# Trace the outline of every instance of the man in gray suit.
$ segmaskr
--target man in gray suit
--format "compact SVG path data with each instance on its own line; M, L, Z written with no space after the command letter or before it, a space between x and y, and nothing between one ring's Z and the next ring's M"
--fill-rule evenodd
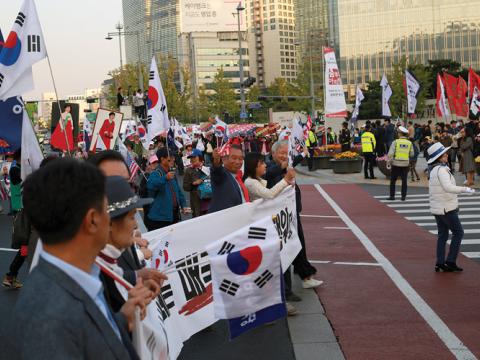
M16 304L13 315L12 339L15 339L13 352L6 358L13 359L138 359L137 355L131 344L127 331L133 324L135 307L139 306L144 313L147 301L139 283L119 313L113 314L105 300L99 274L99 269L94 263L96 256L108 241L109 219L105 194L105 178L93 165L71 159L56 159L28 177L24 183L24 209L43 242L44 250L37 265L28 278Z

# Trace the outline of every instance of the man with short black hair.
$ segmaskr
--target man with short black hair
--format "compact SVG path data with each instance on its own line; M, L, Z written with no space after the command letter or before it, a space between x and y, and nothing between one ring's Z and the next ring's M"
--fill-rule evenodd
M123 359L138 358L131 344L126 328L133 325L135 306L146 307L144 299L137 297L130 298L127 306L120 313L113 315L103 295L102 284L99 278L100 269L94 265L95 258L107 242L110 222L105 194L105 177L90 164L72 159L56 159L28 177L24 183L24 208L33 226L38 232L43 242L43 249L38 264L31 273L17 301L14 311L12 336L15 349L7 358L14 359L40 358L45 359L80 359L97 358L99 354L105 359Z
M245 202L249 202L249 198L248 191L242 179L243 175L241 169L243 164L244 156L241 146L235 144L230 146L228 154L222 156L218 148L213 151L213 162L210 173L212 188L212 198L208 212L211 213L239 205Z

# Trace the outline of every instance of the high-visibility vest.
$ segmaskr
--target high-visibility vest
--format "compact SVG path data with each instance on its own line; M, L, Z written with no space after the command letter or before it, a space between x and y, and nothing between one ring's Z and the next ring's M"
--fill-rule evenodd
M407 161L409 161L409 156L412 145L411 141L405 138L400 138L395 141L396 143L395 147L394 160Z
M375 137L371 132L367 131L362 134L361 138L362 150L363 153L373 153L374 149L375 149L376 143Z
M318 142L317 138L315 134L312 130L310 130L307 137L305 145L308 147L315 146L316 146L317 142Z

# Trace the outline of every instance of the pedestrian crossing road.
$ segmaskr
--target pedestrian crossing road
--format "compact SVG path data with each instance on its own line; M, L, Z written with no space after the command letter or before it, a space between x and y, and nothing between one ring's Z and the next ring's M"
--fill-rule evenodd
M465 234L462 243L461 250L462 254L480 263L480 195L475 194L471 195L462 194L457 198L459 199L460 219L464 229ZM393 201L387 200L388 196L383 195L374 197L396 211L407 219L424 228L432 234L437 235L437 227L434 217L430 214L428 189L422 189L425 192L408 195L406 201L397 200Z

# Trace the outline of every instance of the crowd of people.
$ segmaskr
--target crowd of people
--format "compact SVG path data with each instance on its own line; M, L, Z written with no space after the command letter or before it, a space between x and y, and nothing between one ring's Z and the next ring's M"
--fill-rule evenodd
M14 310L15 332L22 340L17 343L15 358L26 358L34 349L46 357L54 354L41 332L41 323L49 321L49 336L63 339L54 353L91 357L101 349L107 358L136 356L129 337L137 306L145 315L145 308L159 293L166 276L157 270L145 266L145 261L153 257L148 242L142 238L140 229L151 231L172 225L190 217L199 217L259 199L273 199L290 185L296 190L297 228L302 249L291 265L301 279L303 288L314 288L322 285L322 281L315 278L316 269L308 260L300 213L302 209L301 191L295 181L295 167L305 159L313 158L312 150L320 143L313 127L307 134L304 149L289 163L289 143L280 134L263 141L247 137L226 143L211 133L194 134L191 142L179 137L175 146L166 138L158 138L146 151L137 137L124 139L128 156L136 160L140 168L137 176L132 176L124 154L110 149L94 154L62 158L50 156L43 161L40 168L26 179L21 178L21 148L16 152L8 172L3 171L3 180L9 182L11 211L14 216L14 247L18 250L2 282L5 287L20 289L23 285L17 278L25 259L30 267L38 238L42 239L43 249ZM396 179L402 178L401 200L406 198L406 183L409 170L418 179L414 164L421 150L425 151L429 166L432 211L440 228L435 271L462 271L455 263L463 232L458 216L457 193L472 193L474 160L478 154L480 129L478 121L420 126L409 122L406 127L386 121L366 122L360 131L360 142L365 163L365 178L374 178L374 165L379 156L387 156L391 165L390 200L394 200ZM288 316L298 312L291 303L302 299L292 291L291 269L284 273L284 289ZM352 136L346 122L337 136L331 129L327 129L327 141L339 142L344 151L351 149ZM457 160L466 178L463 188L456 186L453 174ZM97 256L110 265L116 275L101 272L95 262ZM454 234L449 254L445 259L445 247L449 229ZM128 282L123 294L115 284L119 277ZM54 301L58 305L54 312L45 305ZM86 336L100 332L99 337Z

